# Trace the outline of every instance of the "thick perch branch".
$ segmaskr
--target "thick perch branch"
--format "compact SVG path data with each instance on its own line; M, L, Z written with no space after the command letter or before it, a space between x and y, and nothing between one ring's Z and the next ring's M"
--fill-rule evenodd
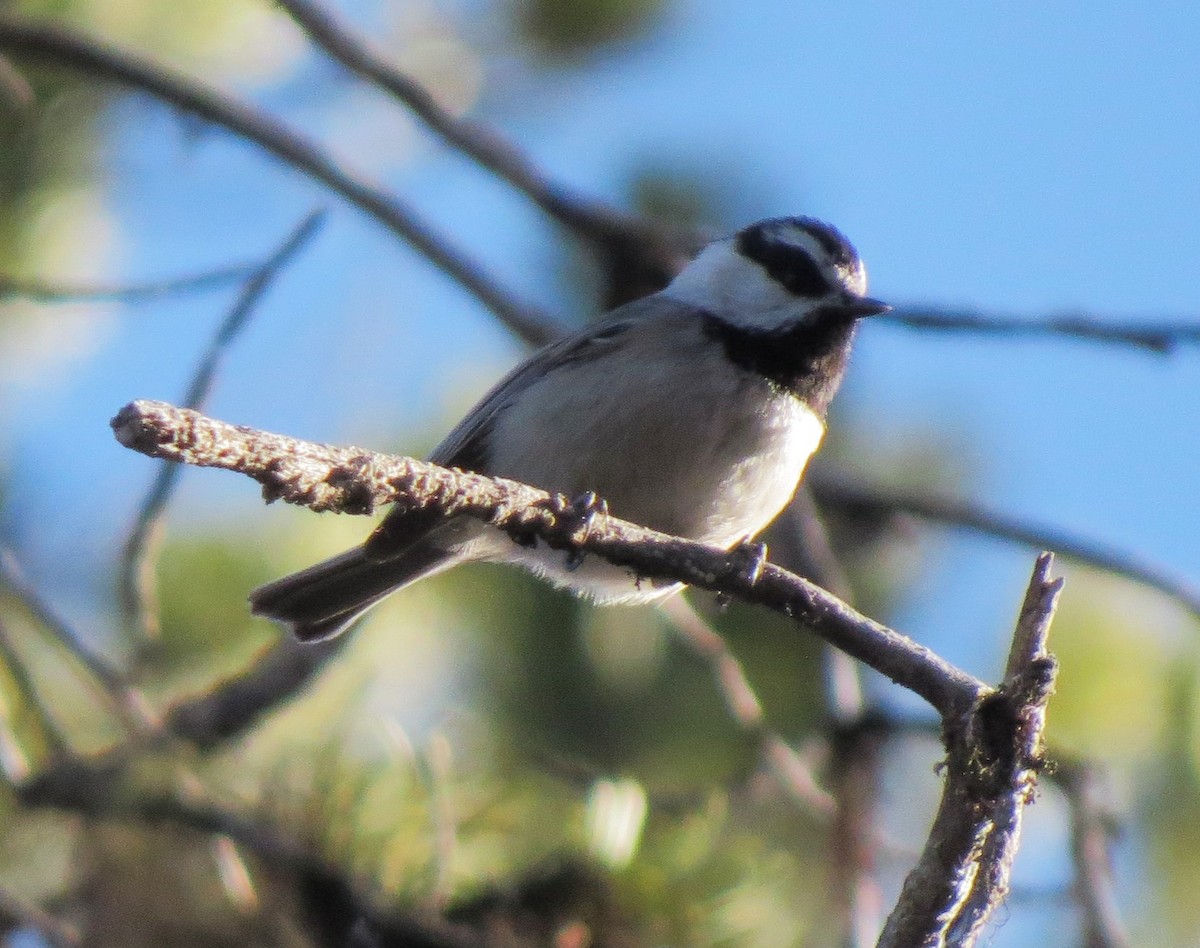
M743 550L728 551L672 537L609 517L590 525L582 524L564 499L527 485L444 468L409 458L383 455L357 449L325 446L225 423L160 402L138 401L123 408L111 423L120 443L155 458L241 472L258 480L268 501L280 499L316 510L366 514L385 503L397 503L410 510L436 510L445 516L474 516L520 538L539 537L553 548L590 552L646 578L674 581L725 593L781 612L886 676L922 696L944 716L966 713L990 688L906 637L860 614L820 588Z
M1049 580L1050 554L1039 558L1017 625L1003 684L994 690L896 632L861 615L825 591L767 562L748 547L727 551L665 535L606 516L587 523L568 500L527 485L352 448L328 447L228 424L165 403L141 401L126 406L111 422L120 443L155 458L240 472L258 480L268 501L279 499L317 509L364 514L387 502L408 510L479 518L525 542L537 537L553 548L597 554L641 577L684 582L778 610L930 702L941 714L948 757L942 802L923 855L911 873L879 944L887 946L973 944L1006 893L1024 806L1031 800L1042 761L1043 713L1053 687L1055 664L1044 646L1062 582Z

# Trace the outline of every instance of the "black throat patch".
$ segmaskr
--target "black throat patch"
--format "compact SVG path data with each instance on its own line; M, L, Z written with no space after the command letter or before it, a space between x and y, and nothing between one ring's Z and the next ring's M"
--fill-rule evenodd
M806 321L772 330L736 326L710 312L703 315L704 332L711 338L721 342L728 357L735 365L765 378L773 385L801 399L823 419L847 367L856 321L832 309L826 312L817 309Z

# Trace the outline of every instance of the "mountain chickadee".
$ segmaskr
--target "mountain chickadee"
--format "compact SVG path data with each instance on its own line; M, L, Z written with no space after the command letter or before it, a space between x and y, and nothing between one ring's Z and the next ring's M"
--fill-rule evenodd
M866 272L854 248L838 230L810 217L764 220L707 246L664 290L630 303L540 351L500 380L429 456L433 463L521 481L574 498L590 490L606 501L613 515L666 533L727 548L760 533L788 503L823 435L826 411L846 368L857 319L891 308L866 296ZM288 623L302 641L332 638L387 595L421 578L468 560L515 561L556 584L605 604L651 602L680 588L638 582L630 572L592 557L581 564L560 551L519 545L497 530L468 517L439 520L423 532L413 529L412 514L392 513L361 546L256 590L251 596L253 612Z

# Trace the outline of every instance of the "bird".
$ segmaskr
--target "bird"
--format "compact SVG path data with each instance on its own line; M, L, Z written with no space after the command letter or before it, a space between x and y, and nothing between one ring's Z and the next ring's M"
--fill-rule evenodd
M732 550L761 533L789 503L824 435L827 412L847 367L858 320L892 308L867 294L866 269L854 247L838 229L810 216L764 219L706 245L665 288L616 308L597 321L539 350L498 382L428 456L435 464L520 481L566 497L601 497L614 516L672 535ZM650 584L612 563L521 543L479 520L392 510L361 546L254 590L250 597L252 612L285 623L302 642L324 641L344 631L369 609L404 586L467 561L515 562L554 584L603 605L650 603L676 593L682 584Z

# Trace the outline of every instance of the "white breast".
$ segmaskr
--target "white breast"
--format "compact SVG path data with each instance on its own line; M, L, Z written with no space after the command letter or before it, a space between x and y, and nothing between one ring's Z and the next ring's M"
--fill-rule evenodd
M490 438L494 451L490 473L508 476L572 496L591 490L607 500L613 515L671 534L727 547L764 529L787 504L825 429L820 419L800 400L771 388L765 380L731 365L717 344L704 336L694 321L672 332L633 330L618 356L582 362L554 371L529 387L498 417ZM661 596L666 590L635 587L628 573L593 559L571 574L563 571L564 554L539 549L531 556L507 543L492 548L484 555L520 559L554 581L605 602L645 600Z

